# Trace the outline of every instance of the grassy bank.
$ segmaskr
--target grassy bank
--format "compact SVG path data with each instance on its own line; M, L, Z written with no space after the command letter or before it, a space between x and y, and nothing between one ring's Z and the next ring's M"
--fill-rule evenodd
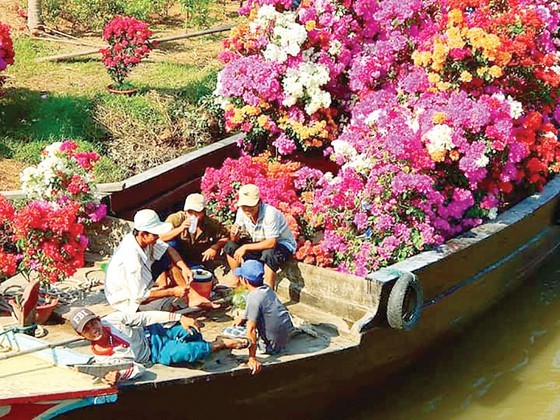
M23 34L15 34L16 63L5 71L8 77L4 96L0 101L0 158L12 159L29 164L38 162L40 150L47 144L66 139L76 140L84 148L95 150L103 156L97 171L98 182L109 182L122 179L222 137L220 122L212 112L208 99L215 86L216 75L221 66L217 58L222 39L227 34L208 36L160 45L147 60L134 69L129 80L140 91L132 97L115 96L105 89L111 82L97 54L64 62L36 62L35 58L72 52L91 48L32 39ZM0 189L18 188L11 185L0 185ZM170 34L168 27L168 32L155 33L155 37Z

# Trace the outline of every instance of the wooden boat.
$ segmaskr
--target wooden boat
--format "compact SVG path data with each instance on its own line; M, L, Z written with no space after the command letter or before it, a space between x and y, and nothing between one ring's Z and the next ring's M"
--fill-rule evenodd
M364 386L378 383L416 360L419 355L474 320L527 278L537 266L554 254L560 243L560 228L556 222L560 184L560 177L547 184L542 192L524 200L492 221L485 223L431 251L425 252L362 278L296 262L289 263L279 275L278 293L286 304L301 331L293 337L287 350L278 356L263 357L264 367L259 375L251 376L247 368L239 364L246 356L246 351L219 352L201 365L189 368L153 366L142 379L119 386L117 402L78 409L67 414L70 418L134 415L142 418L155 413L173 417L204 415L211 418L232 415L232 408L241 417L295 417L322 416L339 396L351 395ZM204 167L220 165L228 155L237 153L234 138L218 143L116 185L105 186L113 191L108 200L114 215L129 218L135 209L148 206L161 212L170 211L187 193L197 190ZM226 312L206 313L204 336L210 340L232 321ZM400 321L402 329L390 328ZM105 231L104 241L114 230Z

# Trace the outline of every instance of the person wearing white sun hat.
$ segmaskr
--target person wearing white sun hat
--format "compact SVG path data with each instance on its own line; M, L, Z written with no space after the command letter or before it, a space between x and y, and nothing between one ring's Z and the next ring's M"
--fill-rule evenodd
M220 255L222 248L228 240L229 233L227 229L217 220L209 216L206 211L205 199L203 195L199 193L188 194L185 201L183 210L172 214L166 218L166 222L171 223L173 227L170 231L159 236L162 240L167 242L177 250L187 263L193 266L200 265L204 265L211 269L216 265L214 262Z
M138 311L160 310L171 311L186 306L197 306L212 305L209 300L201 296L189 286L193 278L192 271L183 260L177 251L159 239L159 235L164 234L172 229L172 225L161 221L156 212L150 209L144 209L137 212L134 217L133 231L125 236L115 251L108 265L105 282L105 295L110 305L115 309L124 313L134 313Z

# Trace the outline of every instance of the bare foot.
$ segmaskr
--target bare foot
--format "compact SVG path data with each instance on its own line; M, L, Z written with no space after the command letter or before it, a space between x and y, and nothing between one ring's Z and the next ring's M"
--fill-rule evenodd
M216 349L244 349L250 347L251 343L247 337L241 337L236 339L230 338L223 336L218 336L213 343L216 345Z
M202 301L195 302L197 301L189 302L189 307L197 307L203 309L217 309L221 308L221 304L217 303L207 300L206 301L202 300Z
M230 271L227 275L223 277L222 282L221 280L219 284L232 288L238 287L239 283L239 278L233 274L234 273Z

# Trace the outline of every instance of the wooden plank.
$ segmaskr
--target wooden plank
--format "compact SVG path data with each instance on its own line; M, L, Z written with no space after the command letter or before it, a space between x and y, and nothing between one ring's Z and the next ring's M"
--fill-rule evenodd
M155 210L159 214L162 219L171 213L182 209L181 204L186 196L191 193L200 191L200 183L201 179L200 177L181 185L173 190L149 200L136 207L131 208L124 211L119 214L119 217L132 220L134 213L140 209L147 208Z
M181 34L167 37L151 39L159 43L168 42L202 36L222 32L228 31L234 27L232 26L228 26L205 30L187 34ZM107 47L107 45L102 45L97 48L83 51L65 54L44 57L40 57L35 59L36 62L54 61L60 61L76 57L99 54L101 49Z
M179 194L184 194L192 191L191 187L181 187L184 185L200 179L208 167L219 167L227 157L235 157L239 155L237 144L238 136L233 136L227 139L195 151L169 162L139 174L124 181L125 189L112 193L109 200L111 214L127 219L133 211L147 206L159 212L164 209L160 205L167 207L173 204L168 201L169 197L174 197ZM165 196L166 192L172 193L158 201L158 197ZM179 196L178 201L183 198Z

